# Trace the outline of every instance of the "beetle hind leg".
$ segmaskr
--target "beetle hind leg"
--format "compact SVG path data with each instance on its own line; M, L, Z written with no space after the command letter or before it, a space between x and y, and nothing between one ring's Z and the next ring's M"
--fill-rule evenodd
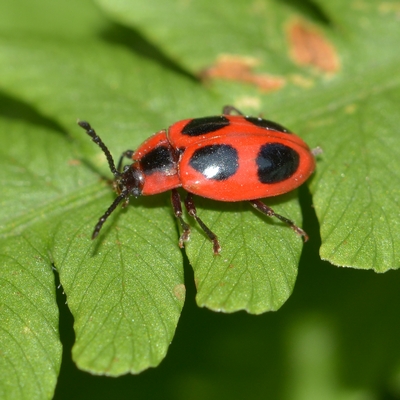
M275 217L277 218L286 224L295 232L300 236L303 237L304 242L307 242L309 238L306 232L302 229L296 225L295 226L294 222L283 216L274 212L274 210L259 200L250 200L250 204L256 209L262 213L270 217Z
M235 107L230 105L227 105L223 107L222 115L233 115L231 114L236 113L238 115L244 116L244 114L239 110Z

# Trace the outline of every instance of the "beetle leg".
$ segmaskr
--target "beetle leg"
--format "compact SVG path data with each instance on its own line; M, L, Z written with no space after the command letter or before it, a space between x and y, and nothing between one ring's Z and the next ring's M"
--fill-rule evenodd
M283 216L274 212L274 210L269 207L265 204L259 200L255 199L257 200L250 200L250 204L256 209L262 213L270 217L275 217L285 223L299 235L303 237L304 242L307 242L309 237L305 231L294 224L294 222Z
M182 215L182 210L181 201L179 193L176 189L172 189L171 194L171 201L175 216L179 221L181 225L183 231L182 234L179 239L179 247L182 248L184 247L184 242L188 241L190 238L190 228L188 224L183 220Z
M126 158L130 159L132 162L132 157L134 153L134 151L132 150L125 150L127 151L123 152L119 160L117 167L117 171L122 172L121 170L122 166L123 159Z
M225 115L231 115L233 112L238 114L239 115L245 115L242 112L235 107L230 105L226 105L228 106L224 106L223 109L222 114Z
M192 194L188 193L186 198L185 201L185 206L189 214L190 215L194 218L208 237L213 243L213 249L214 255L218 255L220 253L221 249L217 236L213 233L197 215L197 213Z

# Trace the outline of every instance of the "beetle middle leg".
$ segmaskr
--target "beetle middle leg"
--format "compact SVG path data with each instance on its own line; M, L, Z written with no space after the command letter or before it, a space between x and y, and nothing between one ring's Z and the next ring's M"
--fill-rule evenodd
M197 213L192 194L188 193L186 198L185 201L185 206L189 214L190 215L194 218L208 237L213 243L213 249L214 255L218 255L220 253L221 249L217 236L213 233L197 215Z

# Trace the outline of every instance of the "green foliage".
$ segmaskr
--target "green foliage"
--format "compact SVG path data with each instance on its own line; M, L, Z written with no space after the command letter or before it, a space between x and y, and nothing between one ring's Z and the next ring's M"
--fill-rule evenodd
M113 213L96 241L89 240L94 225L115 197L107 180L111 177L105 157L76 124L77 118L90 121L116 158L126 149L136 147L151 134L182 118L219 114L224 104L233 104L247 113L275 120L299 133L313 148L320 146L323 150L309 186L321 233L320 256L335 265L383 272L400 267L400 208L399 119L400 83L398 47L398 5L391 3L334 1L315 3L260 1L217 2L97 0L96 5L86 1L34 2L19 0L0 4L0 182L2 189L0 213L0 316L2 331L0 342L2 379L0 386L1 398L51 398L60 367L61 356L53 266L57 269L73 317L76 341L71 354L78 367L94 374L118 375L138 372L161 363L173 338L185 298L184 266L186 257L178 247L179 229L170 207L168 194L132 200L129 207ZM226 313L241 310L256 314L279 309L293 291L302 249L302 240L283 224L259 215L246 204L227 204L197 199L198 214L221 239L222 256L214 257L211 243L186 214L184 218L192 224L191 240L184 248L195 276L197 305ZM329 73L315 65L301 66L294 60L290 46L292 28L301 23L323 38L332 50L334 67ZM222 80L200 81L199 75L228 55L251 65L251 76L275 75L285 86L271 93L249 83ZM309 322L293 324L293 331L299 332L299 340L293 344L294 368L301 368L297 348L315 340L317 350L333 342L326 325L310 317ZM302 225L297 191L266 202L277 211ZM317 222L310 225L312 248L319 242ZM305 214L311 210L310 197L303 188L302 195ZM327 351L329 364L334 357Z

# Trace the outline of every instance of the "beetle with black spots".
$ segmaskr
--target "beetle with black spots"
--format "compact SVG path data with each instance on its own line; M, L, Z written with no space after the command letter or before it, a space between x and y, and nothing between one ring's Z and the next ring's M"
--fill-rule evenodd
M178 242L181 249L190 236L190 226L183 220L180 195L176 188L182 187L187 193L184 203L189 215L195 219L213 244L213 254L220 254L221 247L217 237L197 215L193 195L199 196L225 202L249 201L254 208L266 215L281 220L307 241L308 237L304 230L297 226L289 219L276 213L259 199L275 196L292 191L306 181L315 169L315 156L304 141L282 126L274 122L260 118L246 116L232 106L225 106L222 115L182 120L163 130L156 133L144 142L136 151L128 150L123 153L116 168L111 153L89 123L82 121L77 122L104 152L114 177L114 183L118 196L100 219L94 229L92 239L96 238L106 220L121 202L126 206L131 196L152 195L171 190L171 198L173 210L182 228L182 234ZM133 163L122 166L124 158L130 159Z

